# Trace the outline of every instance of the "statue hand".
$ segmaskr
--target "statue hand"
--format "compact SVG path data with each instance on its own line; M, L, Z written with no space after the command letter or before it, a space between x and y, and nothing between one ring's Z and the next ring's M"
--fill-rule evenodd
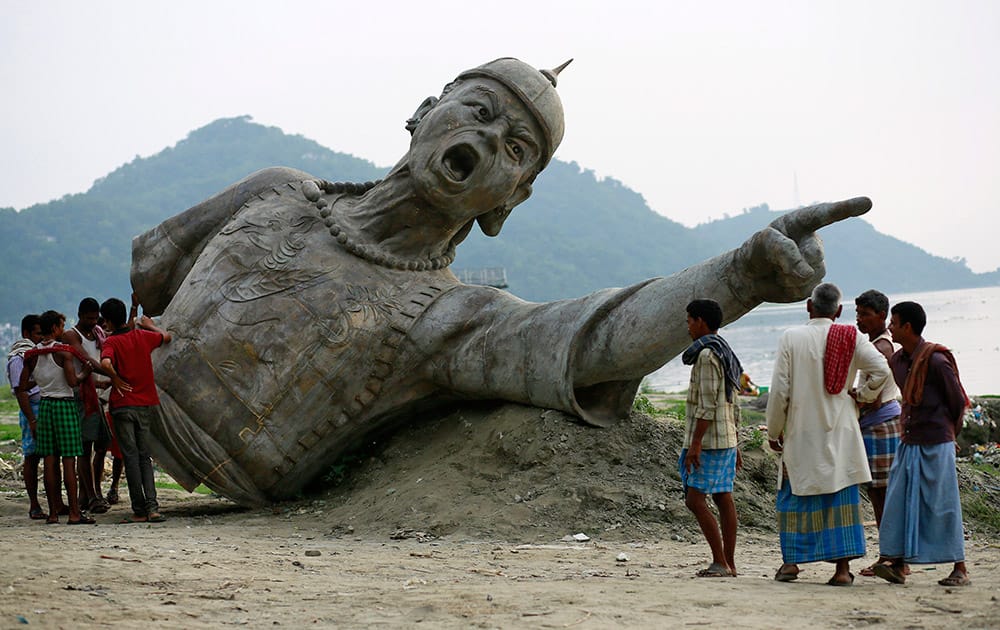
M757 300L772 302L793 302L806 298L825 275L825 269L822 242L815 233L818 229L844 219L862 215L871 209L871 200L864 197L806 207L785 214L777 218L767 227L756 233L735 252L737 279L731 283L735 290L741 290ZM744 289L742 282L748 283Z

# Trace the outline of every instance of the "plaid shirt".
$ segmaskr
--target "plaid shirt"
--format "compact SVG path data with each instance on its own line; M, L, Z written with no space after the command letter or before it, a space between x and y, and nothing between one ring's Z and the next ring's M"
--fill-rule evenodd
M711 349L700 352L692 368L686 403L686 430L683 448L690 448L698 420L706 420L712 422L702 438L702 449L723 449L736 447L738 441L737 426L740 418L738 404L727 402L725 392L725 381L722 364Z

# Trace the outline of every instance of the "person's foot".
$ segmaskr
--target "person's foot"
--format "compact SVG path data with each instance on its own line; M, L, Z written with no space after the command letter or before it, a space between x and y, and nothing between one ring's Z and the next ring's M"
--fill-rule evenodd
M163 515L158 512L151 512L147 518L148 522L152 522L156 523L163 522L167 519Z
M119 496L117 487L111 487L108 491L106 498L109 505L114 505L119 503Z
M104 497L97 496L89 503L89 511L96 514L106 513L111 508L110 503L103 498Z
M798 566L794 564L789 564L788 563L781 565L774 575L774 580L781 582L790 582L796 580L798 577L800 570Z
M716 563L712 563L707 568L697 571L695 575L696 577L709 578L732 577L728 567L722 564Z
M971 584L971 580L966 573L958 570L953 570L949 576L938 581L939 586L953 587L966 586Z
M853 585L855 577L853 573L848 572L846 576L836 574L827 581L827 584L833 586L849 586Z
M74 520L72 519L67 521L67 525L84 525L95 524L96 520L89 516L85 514L81 514L79 518Z
M871 565L860 570L859 575L866 577L872 577L876 576L874 569L875 565L881 563L892 563L892 560L881 557ZM904 576L910 575L910 569L909 565L904 563L899 571Z
M895 584L905 584L906 577L903 573L903 565L893 563L889 561L875 563L872 567L873 571L876 576Z
M133 514L125 517L118 523L122 524L126 524L145 523L149 521L148 517L144 515L140 516L140 515Z
M48 514L43 511L40 506L30 508L29 513L29 518L33 520L42 520L48 518Z

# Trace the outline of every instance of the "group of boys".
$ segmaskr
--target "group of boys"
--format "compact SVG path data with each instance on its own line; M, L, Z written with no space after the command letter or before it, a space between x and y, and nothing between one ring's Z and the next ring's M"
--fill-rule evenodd
M159 403L150 358L151 351L172 338L146 317L137 317L137 303L127 315L124 302L114 297L101 304L89 297L80 302L77 325L65 329L65 316L54 310L22 318L21 327L22 338L13 344L7 359L7 378L19 405L24 460L23 475L30 504L29 517L54 525L62 514L68 516L67 525L90 524L97 522L90 514L106 513L118 499L118 484L123 467L133 513L122 522L159 522L165 520L159 511L147 442L151 414ZM112 482L106 497L101 494L101 481L109 447L114 455ZM49 512L43 510L38 498L38 463L44 463L43 479ZM105 415L102 393L111 411ZM61 486L65 487L67 500L63 502Z
M938 583L944 586L963 586L970 583L964 559L964 535L955 464L956 441L968 402L953 355L946 347L922 339L927 314L916 302L901 302L889 309L888 297L872 289L856 297L856 326L835 324L842 311L840 290L831 283L818 284L807 303L809 323L786 330L779 342L766 410L769 445L781 458L776 506L783 563L774 576L778 582L798 580L801 563L822 561L836 564L828 585L849 586L855 581L848 562L866 554L859 490L865 486L879 529L880 557L860 573L895 583L904 583L911 564L954 563L952 572ZM732 496L735 473L743 466L738 446L739 408L735 397L743 367L718 330L724 318L720 306L712 300L695 300L687 305L687 325L693 342L682 358L692 369L686 404L687 426L679 463L686 504L695 516L712 552L712 564L696 573L700 577L736 577L735 552L738 516ZM710 495L719 510L718 521L706 505Z

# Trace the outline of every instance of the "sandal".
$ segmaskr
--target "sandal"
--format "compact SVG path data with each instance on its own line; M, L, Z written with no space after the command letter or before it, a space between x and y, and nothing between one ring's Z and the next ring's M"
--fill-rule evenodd
M106 499L108 504L114 505L119 503L119 494L117 488L112 488L107 492Z
M798 579L798 572L783 572L782 569L786 565L782 565L776 572L774 576L774 580L780 582L790 582L794 581Z
M726 566L716 563L712 563L709 567L700 570L696 572L695 576L702 578L713 578L730 577L731 574Z
M165 521L167 519L163 515L157 512L151 512L147 518L148 522L159 523Z
M66 524L69 525L86 525L95 524L96 520L89 516L85 514L81 514L81 517L77 520L68 520Z
M967 574L957 573L952 573L952 574L938 581L938 585L949 587L967 586L971 584L971 581Z
M875 575L891 583L898 584L904 584L906 579L901 570L901 568L887 562L881 562L871 566Z
M41 508L34 508L29 511L29 518L32 520L40 520L48 518L48 514L44 512Z
M835 577L831 577L825 584L832 586L843 587L852 586L854 582L855 576L854 574L849 572L848 575L850 580L846 582L837 581Z
M92 500L89 506L89 511L96 514L100 514L108 512L110 510L111 504L102 497L98 496Z

